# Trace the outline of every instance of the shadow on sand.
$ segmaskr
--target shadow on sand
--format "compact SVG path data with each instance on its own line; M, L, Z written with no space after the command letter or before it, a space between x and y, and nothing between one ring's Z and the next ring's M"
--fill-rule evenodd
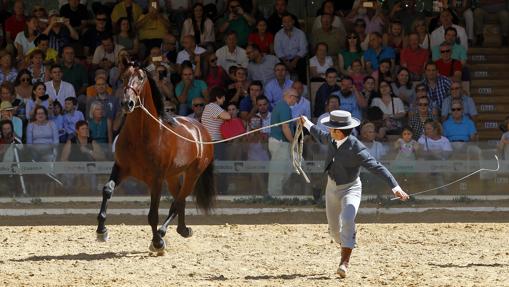
M60 260L87 261L93 261L100 260L121 258L128 257L144 257L148 256L149 252L107 252L105 253L100 253L92 254L82 253L66 255L59 255L51 256L53 255L37 256L31 256L26 258L11 260L9 261L17 262L21 262L32 261L36 262L41 261Z
M494 263L490 264L486 263L471 263L464 265L455 264L451 263L443 264L429 263L428 265L444 268L461 268L480 267L500 267L509 266L509 264Z

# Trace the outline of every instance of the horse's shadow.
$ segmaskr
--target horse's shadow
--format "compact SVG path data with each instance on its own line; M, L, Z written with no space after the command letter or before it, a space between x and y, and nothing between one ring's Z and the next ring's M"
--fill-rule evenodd
M498 267L509 266L509 264L494 263L490 264L486 263L470 263L463 265L456 264L450 263L442 264L432 263L427 264L429 265L444 268L461 268L480 267Z
M57 255L31 256L26 258L10 260L16 262L22 262L33 261L33 262L54 260L58 260L85 261L92 261L101 260L122 258L129 257L140 257L140 255L147 255L148 257L148 252L107 252L105 253L99 253L91 254L83 253L64 255Z

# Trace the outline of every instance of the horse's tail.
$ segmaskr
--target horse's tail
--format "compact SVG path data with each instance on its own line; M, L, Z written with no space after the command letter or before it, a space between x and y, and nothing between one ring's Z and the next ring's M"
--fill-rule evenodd
M214 161L211 161L208 166L200 176L197 181L194 194L196 198L196 202L199 208L200 208L207 213L213 206L216 194L215 186L214 173Z

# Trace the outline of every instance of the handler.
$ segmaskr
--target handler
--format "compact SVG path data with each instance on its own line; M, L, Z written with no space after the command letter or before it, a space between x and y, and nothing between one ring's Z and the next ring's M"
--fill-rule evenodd
M301 122L310 132L315 139L323 144L328 145L328 155L325 162L325 170L328 174L328 180L325 193L326 203L326 212L329 228L329 232L335 241L341 245L341 259L337 272L342 278L346 277L347 270L351 253L354 247L356 238L355 219L361 199L362 185L359 176L361 166L378 175L388 182L395 196L402 200L406 200L410 197L402 190L390 172L370 154L365 146L355 137L351 135L352 129L360 125L360 121L352 117L349 112L340 110L330 112L330 117L323 118L320 122L329 128L329 132L324 132L305 117L301 117Z

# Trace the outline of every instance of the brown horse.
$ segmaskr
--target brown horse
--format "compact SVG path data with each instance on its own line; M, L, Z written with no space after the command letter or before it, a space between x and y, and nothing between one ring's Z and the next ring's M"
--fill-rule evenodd
M165 245L164 239L168 226L174 218L178 215L178 223L177 232L184 237L192 236L192 230L186 227L185 220L185 212L186 198L195 188L196 204L206 212L211 208L215 195L213 176L213 145L190 142L176 136L175 133L193 141L210 142L211 138L206 129L197 121L183 117L176 117L177 124L163 126L150 117L140 108L135 107L142 104L153 116L161 117L164 112L163 102L154 82L143 69L132 66L126 72L127 83L121 103L122 108L127 114L126 119L115 146L115 162L110 179L103 189L103 198L98 219L97 238L101 241L108 240L108 233L105 225L107 202L111 198L114 188L120 184L124 179L130 176L142 181L149 187L151 195L151 201L148 221L151 226L153 234L150 250L159 254L164 253ZM169 211L169 215L158 231L158 211L163 183L165 180L174 199ZM170 128L174 133L170 132L165 127Z

